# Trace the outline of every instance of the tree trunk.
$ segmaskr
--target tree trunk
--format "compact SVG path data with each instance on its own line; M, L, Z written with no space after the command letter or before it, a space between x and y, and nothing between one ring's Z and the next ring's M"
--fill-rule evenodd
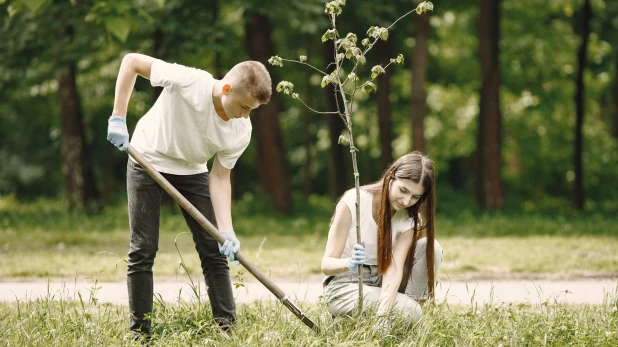
M292 211L292 200L287 171L287 165L283 147L280 126L278 119L280 108L278 93L274 92L269 103L258 108L252 118L256 134L258 158L260 165L258 169L261 185L264 191L269 194L272 198L277 210L281 213L287 214ZM260 62L268 68L275 86L278 82L267 59L275 54L271 38L271 31L269 18L262 14L253 14L246 20L246 45L250 58Z
M585 0L583 9L582 28L582 41L578 51L578 71L576 77L576 92L575 96L576 112L575 142L574 157L574 164L575 174L574 189L575 207L579 209L583 209L585 201L583 182L583 167L582 163L583 141L583 135L582 130L585 110L584 103L584 71L586 63L586 55L590 29L589 21L591 16L590 0Z
M62 159L62 167L65 193L69 210L79 207L87 206L95 197L95 189L93 176L90 163L88 149L86 145L84 123L76 82L75 62L71 60L65 62L59 54L56 58L56 79L58 83L58 93L59 97L62 135L61 145ZM73 38L73 26L66 26L63 35L62 42L69 43ZM67 52L71 49L59 49L59 52Z
M410 111L412 126L412 150L425 151L424 126L424 119L426 112L426 96L425 85L427 77L427 59L428 43L430 31L429 16L428 14L416 16L416 31L415 35L416 43L412 53L412 91L411 96Z
M617 140L618 140L618 55L616 55L615 66L615 71L614 92L614 135Z
M393 65L384 71L386 72L379 76L376 96L378 104L378 114L380 137L381 155L380 162L381 168L380 172L386 169L393 160L392 151L392 139L391 110L389 97L390 95L390 80L392 75ZM382 66L386 66L393 57L395 36L391 35L387 41L380 43L380 46L376 47L379 57L378 59ZM372 177L371 174L365 177ZM369 163L371 162L371 157Z
M326 115L329 132L330 144L328 154L329 193L332 198L336 199L343 195L346 190L346 172L344 154L344 147L338 143L339 136L341 135L345 127L340 117L336 115ZM324 93L325 105L326 111L337 111L336 97L333 86L330 84L323 89ZM323 50L323 55L324 67L334 61L334 48L333 41L330 40L322 44ZM331 72L331 68L326 72Z
M499 37L499 0L481 0L480 16L478 24L479 36L479 48L482 78L482 85L480 93L480 104L479 125L477 141L477 201L481 207L491 210L501 209L504 205L504 196L501 175L501 138L502 134L499 92L500 79L499 68L499 51L498 47Z
M303 192L305 196L309 196L311 193L311 183L312 153L313 134L312 133L312 111L305 107L304 110L304 137L305 141L304 145L306 156L305 160ZM308 68L305 71L305 90L304 97L306 105L312 105L312 87L310 81L312 70ZM312 45L309 34L306 39L307 56L312 58Z

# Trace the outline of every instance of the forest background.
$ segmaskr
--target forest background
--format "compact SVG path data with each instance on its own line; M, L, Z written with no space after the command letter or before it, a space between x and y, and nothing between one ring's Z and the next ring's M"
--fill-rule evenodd
M375 64L387 65L389 59L403 53L405 64L392 66L376 80L377 92L359 95L354 114L355 143L359 151L360 184L377 180L388 163L411 150L425 150L436 162L438 185L438 214L480 213L499 210L568 215L588 214L614 218L618 207L618 48L618 3L601 0L558 0L549 2L533 0L461 1L436 1L434 12L406 17L391 29L390 37L369 53L365 74ZM283 79L293 82L306 103L318 110L334 110L333 90L320 88L321 75L299 65L274 68L266 62L273 54L292 59L305 54L311 64L324 68L332 59L332 41L322 43L319 38L329 28L322 1L217 1L199 2L180 0L80 1L21 0L0 2L0 192L5 206L44 198L62 202L67 210L99 211L106 206L124 204L126 156L106 141L107 120L112 110L116 77L122 56L133 51L206 70L219 78L236 63L249 59L262 61L271 71L274 86ZM309 200L330 207L343 192L354 185L348 150L336 141L345 130L339 117L313 114L297 101L275 94L268 105L251 114L255 135L233 172L233 195L236 202L246 202L273 215L303 215ZM418 3L402 0L389 2L351 1L338 21L340 33L353 32L363 33L372 25L387 26ZM130 132L161 92L139 77L129 105L128 122Z

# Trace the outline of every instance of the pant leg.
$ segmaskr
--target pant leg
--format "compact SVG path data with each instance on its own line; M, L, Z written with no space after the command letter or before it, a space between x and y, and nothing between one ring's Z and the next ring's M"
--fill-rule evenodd
M127 288L128 287L130 319L130 329L137 332L149 333L151 323L145 316L152 312L153 300L153 276L152 269L158 248L160 205L162 193L162 189L140 166L129 159L127 166L127 188L130 231L130 246L128 257Z
M330 312L334 316L352 315L357 308L358 302L358 289L357 274L350 273L346 273L339 276L324 287L324 296L327 301ZM363 312L370 310L376 311L380 302L381 290L381 276L377 276L377 266L365 266L363 272ZM396 315L401 314L410 318L415 324L421 318L422 314L421 307L415 300L404 294L397 293L393 304L393 308L391 314Z
M428 277L426 253L427 238L422 238L417 241L414 258L414 262L411 275L405 290L405 294L416 300L427 300L429 296L428 293ZM442 259L443 249L436 239L434 245L434 274L437 276Z
M219 325L229 325L234 323L236 318L236 308L232 288L227 258L219 252L218 243L192 216L182 209L183 214L193 236L194 243L200 259L202 271L204 275L208 294L214 318ZM216 227L216 221L209 192L208 173L185 176L169 176L174 185L196 209Z

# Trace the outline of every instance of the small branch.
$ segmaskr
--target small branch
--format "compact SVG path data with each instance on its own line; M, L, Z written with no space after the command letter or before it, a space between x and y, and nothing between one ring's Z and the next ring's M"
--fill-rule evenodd
M416 12L416 8L412 10L400 17L396 20L388 27L387 26L387 30L389 29L397 23L397 22L413 12Z
M297 61L299 60L294 60L281 58L282 61L292 62L297 63L308 66L316 70L324 75L326 75L328 74L322 71L310 64L303 62Z
M313 112L317 113L318 114L340 114L340 112L336 111L319 111L315 110L306 104L303 100L298 97L296 99L300 101L304 106Z

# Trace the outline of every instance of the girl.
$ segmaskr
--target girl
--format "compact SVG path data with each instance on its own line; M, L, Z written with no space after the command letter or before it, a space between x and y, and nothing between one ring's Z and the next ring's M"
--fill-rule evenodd
M358 266L363 266L363 310L377 304L377 314L381 316L392 313L406 315L416 322L422 317L421 306L434 292L435 274L438 270L442 259L442 248L434 238L435 180L433 161L420 152L412 152L401 157L388 168L381 179L375 183L360 187L360 222L362 244L356 243L356 189L347 190L336 206L321 267L326 277L324 281L324 294L333 316L353 314L358 302ZM427 237L421 238L423 229Z

